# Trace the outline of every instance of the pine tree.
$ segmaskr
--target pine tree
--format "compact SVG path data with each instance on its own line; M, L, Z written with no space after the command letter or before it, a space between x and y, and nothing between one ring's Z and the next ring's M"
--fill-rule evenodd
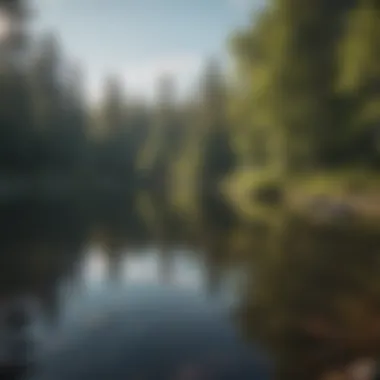
M31 108L29 90L27 78L26 68L24 64L28 58L28 54L27 35L25 27L26 19L26 8L24 2L20 1L6 1L2 0L0 3L0 9L2 33L0 37L0 151L0 166L3 171L14 172L24 172L30 169L33 164L32 160L33 154L33 144Z

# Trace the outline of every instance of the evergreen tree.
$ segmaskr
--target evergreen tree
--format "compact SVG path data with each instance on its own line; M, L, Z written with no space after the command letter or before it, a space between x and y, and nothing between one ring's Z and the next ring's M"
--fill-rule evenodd
M20 172L24 173L33 169L33 140L31 120L31 111L30 96L27 81L27 77L26 68L24 64L28 58L28 53L27 34L25 26L26 21L26 7L23 1L6 1L2 0L0 3L0 14L2 18L3 30L0 39L0 153L0 167L3 173L9 174Z
M247 102L247 106L240 105L241 112L245 112L251 107L252 111L241 122L246 122L253 132L252 140L258 139L260 145L266 139L267 154L273 165L282 173L302 169L329 167L340 163L342 150L342 137L347 133L350 120L347 116L352 105L351 101L336 92L336 80L340 69L336 58L346 31L344 20L350 10L357 5L357 1L315 1L279 0L270 2L254 26L237 36L233 43L240 65L242 79L247 87L242 93L241 102ZM253 143L252 147L258 146Z

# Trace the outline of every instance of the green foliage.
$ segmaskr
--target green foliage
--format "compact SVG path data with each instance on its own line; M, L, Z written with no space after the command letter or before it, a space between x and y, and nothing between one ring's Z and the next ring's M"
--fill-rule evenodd
M266 145L266 159L262 165L269 165L284 173L343 165L348 162L362 161L368 165L375 164L378 156L377 149L373 143L375 127L378 122L377 99L379 70L378 66L379 16L378 4L373 1L338 1L333 3L324 1L308 1L304 2L285 0L268 2L267 6L250 27L235 36L232 42L232 51L236 57L240 74L237 85L241 87L241 97L233 101L243 103L236 107L233 119L243 128L237 128L236 140L244 162L258 162L254 152L258 150L253 141L259 141L258 146ZM251 136L250 142L246 141L246 136Z
M226 84L222 67L216 59L209 59L199 79L199 91L183 102L178 102L175 78L164 74L157 84L157 103L153 106L126 95L121 78L113 74L106 78L100 103L95 105L87 104L84 94L82 73L75 65L67 60L57 40L50 33L36 38L37 42L23 47L28 66L23 67L1 59L0 101L3 106L0 110L0 169L5 173L32 174L58 172L65 176L78 175L85 172L100 182L112 183L115 188L122 185L131 190L148 187L161 196L159 200L175 204L198 203L209 205L219 196L224 180L238 177L239 194L259 185L256 179L266 173L282 184L290 175L358 165L369 169L380 165L379 98L379 10L376 0L307 0L271 0L256 17L249 26L231 36L231 49L236 61L235 82ZM11 59L13 44L9 44L6 51Z

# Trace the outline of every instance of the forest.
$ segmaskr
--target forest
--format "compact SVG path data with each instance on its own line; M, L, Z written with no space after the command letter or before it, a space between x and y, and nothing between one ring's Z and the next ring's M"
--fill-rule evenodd
M234 60L233 77L227 77L222 64L212 57L205 63L195 91L182 101L177 100L176 78L163 74L156 87L156 102L151 104L129 93L115 72L104 78L101 100L96 103L87 101L82 73L85 69L65 55L64 49L54 34L30 35L24 27L30 16L23 1L2 1L2 8L19 21L20 27L0 43L0 171L1 190L5 195L9 187L19 183L37 184L37 189L50 180L60 189L99 188L131 194L132 198L144 191L150 191L180 212L193 212L193 205L223 199L237 209L245 207L245 197L260 188L283 190L288 186L293 190L298 178L303 178L299 188L317 178L342 178L342 183L354 173L353 187L358 188L366 181L377 187L376 177L380 164L380 71L378 63L380 51L380 0L268 0L261 12L253 14L251 25L231 34L226 46Z

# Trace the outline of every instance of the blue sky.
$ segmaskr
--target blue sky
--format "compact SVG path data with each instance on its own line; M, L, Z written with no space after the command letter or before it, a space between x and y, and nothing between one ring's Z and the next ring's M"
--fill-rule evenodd
M80 61L85 70L89 93L94 99L98 96L102 78L108 73L116 72L125 80L127 91L151 97L156 79L161 73L171 73L176 75L181 92L186 90L191 84L199 71L204 58L214 54L226 60L226 38L231 31L247 22L252 9L258 8L262 0L34 0L38 10L38 25L45 29L54 29L58 34L69 57Z

